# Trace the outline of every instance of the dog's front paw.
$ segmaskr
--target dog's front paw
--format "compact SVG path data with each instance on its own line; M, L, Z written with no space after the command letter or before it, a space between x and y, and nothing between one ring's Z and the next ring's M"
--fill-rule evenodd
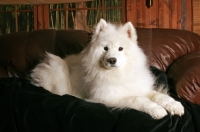
M152 118L156 119L160 119L167 115L167 113L165 109L160 106L155 106L157 107L153 107L152 109L148 109L150 110L149 113Z
M173 102L170 102L165 105L165 109L168 111L169 111L170 114L173 115L175 114L181 116L184 114L184 108L180 102L176 101L171 101Z

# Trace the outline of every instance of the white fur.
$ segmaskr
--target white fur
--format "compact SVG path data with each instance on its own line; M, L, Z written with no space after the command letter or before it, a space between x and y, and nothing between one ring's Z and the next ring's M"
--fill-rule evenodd
M37 86L41 86L53 93L61 95L65 94L69 94L89 101L103 103L108 106L119 108L132 108L147 113L157 120L167 115L166 109L173 115L176 114L180 116L184 114L184 109L182 105L166 94L154 90L154 78L147 66L147 60L142 50L138 47L136 30L130 22L120 26L116 26L101 19L97 25L94 31L91 42L79 55L70 55L63 59L49 53L48 52L45 58L33 71L31 75L33 84ZM113 59L110 58L116 59L116 63L111 63ZM123 50L119 51L120 46Z

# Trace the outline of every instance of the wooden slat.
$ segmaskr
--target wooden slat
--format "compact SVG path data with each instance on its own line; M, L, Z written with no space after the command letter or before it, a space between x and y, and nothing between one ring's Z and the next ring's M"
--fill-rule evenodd
M158 15L158 24L159 22L158 27L161 28L163 27L163 0L159 0L158 2L159 6Z
M93 1L91 0L0 0L0 4L52 4L65 3L69 3L80 2Z
M137 26L137 7L136 9L137 5L136 7L137 3L136 5L136 0L127 0L127 6L126 4L127 9L126 13L127 11L127 21L133 22L131 23L135 26Z
M149 26L147 27L152 28L157 28L158 26L158 0L154 0L153 3L153 7L152 5L149 9L148 7L146 14L149 15Z
M198 0L193 0L193 31L198 34L200 35L200 1Z
M185 9L182 9L186 11L185 14L186 18L185 23L185 30L193 31L192 30L192 0L185 0Z
M151 12L151 8L148 8L146 5L146 1L144 0L142 1L141 2L141 6L145 7L143 8L144 10L144 21L147 28L150 28L150 24L151 14L152 16Z
M170 18L169 17L170 11L168 10L170 10L169 6L170 8L170 4L169 0L159 0L159 27L162 28L169 28L169 24Z
M69 19L68 21L68 15L69 11L67 10L65 10L65 17L66 15L65 19L65 23L66 27L64 28L68 29L68 23ZM68 8L68 4L65 4L65 8L67 9Z
M153 1L153 5L154 6L150 7L149 11L150 17L150 28L158 28L158 1L160 0L155 0Z
M182 8L182 3L181 5L182 0L177 0L177 29L181 29L182 25L181 22Z
M106 19L105 16L105 10L106 9L102 8L102 18ZM100 0L102 1L102 7L106 7L105 6L104 0Z
M38 20L37 16L38 12L37 5L34 5L34 30L37 30L38 28Z
M126 14L126 3L125 5L126 1L127 0L122 0L121 4L122 2L122 11L121 16L122 14L121 19L122 17L122 23L125 23L127 20L126 15L123 14Z
M43 11L44 9L43 13L44 12L43 18L44 16L44 27L45 29L49 29L50 28L49 25L49 5L43 5Z
M38 20L37 22L38 24L37 27L38 25L37 29L44 29L44 6L42 5L38 5L38 18L37 16Z
M189 30L192 31L192 1L184 0L182 0L181 6L182 4L181 13L181 29L185 30Z
M137 7L137 27L146 27L145 16L145 10L146 6L145 8L146 4L143 4L144 1L140 0L136 2L137 4L136 3Z
M178 3L177 5L177 0L171 0L171 13L170 11L171 15L170 13L171 21L171 28L176 29L177 27L178 19L177 15L178 17L178 12L177 7Z
M18 26L18 13L15 13L15 21L16 31L17 33L19 29ZM15 5L15 12L17 12L17 5Z

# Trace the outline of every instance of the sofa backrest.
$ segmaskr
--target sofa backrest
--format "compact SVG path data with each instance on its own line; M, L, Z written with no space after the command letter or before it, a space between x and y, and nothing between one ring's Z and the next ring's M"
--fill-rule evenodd
M180 58L187 54L188 54L200 51L200 36L192 32L184 30L170 29L161 29L157 28L151 29L150 29L141 28L137 29L139 45L141 46L148 57L149 63L149 65L154 66L163 71L168 71L171 65Z
M12 75L16 75L18 76L25 77L35 65L39 63L42 59L46 51L47 52L53 53L55 54L61 56L59 57L63 57L66 55L77 53L79 53L83 48L89 42L90 38L89 39L90 36L88 32L77 30L36 30L38 31L25 32L13 33L1 36L0 37L0 77L2 76L3 77L8 76L8 72ZM5 69L7 74L2 70Z
M42 60L44 53L47 51L63 57L70 54L78 53L87 45L90 40L91 34L85 31L79 30L36 30L38 31L25 32L13 33L1 36L0 37L0 76L6 76L4 69L8 71L13 75L24 76L37 64ZM172 64L178 59L187 54L195 52L200 51L200 36L192 32L182 30L168 29L151 29L139 28L137 29L139 45L144 51L148 58L149 64L150 65L154 66L163 71L167 71Z

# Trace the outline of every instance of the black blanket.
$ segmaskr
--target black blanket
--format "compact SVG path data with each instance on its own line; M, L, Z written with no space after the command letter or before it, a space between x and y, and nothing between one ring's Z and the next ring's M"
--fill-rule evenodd
M185 101L178 98L175 94L171 93L171 96L177 100L181 101L185 108L185 112L184 116L180 117L176 115L172 116L169 114L165 117L159 120L152 119L149 115L132 109L120 110L114 110L105 106L102 104L92 103L86 102L82 100L69 95L60 96L52 94L40 87L33 86L29 81L24 79L18 78L4 78L0 80L0 132L116 132L184 132L200 132L200 106ZM167 78L165 74L155 69L151 69L158 78L158 82L161 81L167 82Z

